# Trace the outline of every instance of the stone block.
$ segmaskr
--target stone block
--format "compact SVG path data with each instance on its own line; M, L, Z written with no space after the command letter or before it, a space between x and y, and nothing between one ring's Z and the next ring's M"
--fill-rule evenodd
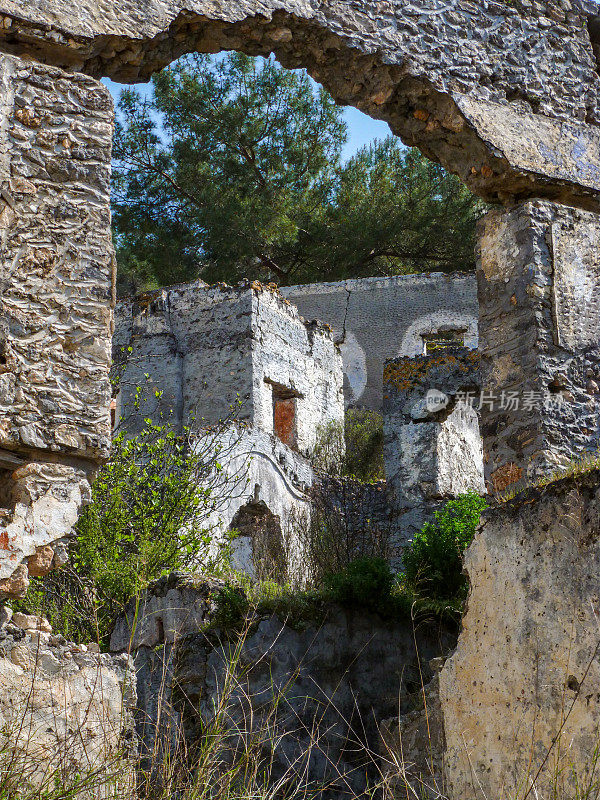
M461 348L450 349L431 355L387 361L384 373L384 460L391 501L397 510L405 510L420 507L425 503L435 503L469 491L483 492L483 458L477 409L480 397L479 356L477 352Z

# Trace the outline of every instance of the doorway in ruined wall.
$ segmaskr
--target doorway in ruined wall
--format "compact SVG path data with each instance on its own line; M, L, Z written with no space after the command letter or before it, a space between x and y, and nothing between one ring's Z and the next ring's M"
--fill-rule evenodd
M271 511L263 501L251 500L238 510L231 521L230 529L243 544L247 544L251 555L251 564L243 565L257 580L275 580L282 583L286 582L288 571L286 554L280 518ZM234 553L236 551L234 539Z

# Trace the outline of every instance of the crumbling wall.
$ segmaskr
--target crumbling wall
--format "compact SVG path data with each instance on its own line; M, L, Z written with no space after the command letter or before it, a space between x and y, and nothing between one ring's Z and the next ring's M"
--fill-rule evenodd
M484 493L482 444L479 428L478 409L480 398L479 353L456 347L433 355L387 361L384 373L384 459L390 501L397 513L403 513L399 524L405 536L419 529L443 500L470 491Z
M478 311L476 279L472 274L425 273L421 274L347 280L339 282L281 287L282 294L295 304L304 318L321 320L332 326L335 340L339 343L344 365L344 388L346 405L357 405L379 410L382 406L382 377L385 361L402 356L422 355L425 351L425 335L446 331L457 331L465 346L476 348L478 341L477 327Z
M575 780L583 787L594 768L600 730L599 681L599 633L598 620L600 557L599 531L600 475L595 471L573 478L568 478L543 488L534 489L485 514L484 523L467 553L466 562L471 588L457 649L440 673L440 691L447 745L446 762L452 797L470 800L484 798L523 797L533 784L530 796L576 797Z
M596 215L540 201L533 201L504 210L491 210L481 223L478 277L481 308L480 333L482 360L482 383L487 399L482 408L482 430L487 450L486 473L491 488L500 491L519 480L529 480L566 466L572 460L598 450L600 443L600 340L600 218Z
M408 693L419 689L421 672L426 680L431 674L427 661L447 653L456 639L453 629L434 622L421 622L414 631L411 619L388 621L363 609L344 609L335 605L320 612L321 618L297 619L294 623L272 614L257 615L241 641L239 654L235 657L228 629L215 627L216 600L221 584L201 578L175 574L154 583L140 602L135 632L132 625L137 613L133 602L111 638L112 651L134 653L138 674L138 730L148 766L168 747L171 753L184 742L192 754L194 743L224 697L224 724L239 725L238 732L250 724L257 734L268 718L276 741L272 779L277 781L289 769L296 770L298 781L312 781L314 786L325 786L330 800L360 795L365 789L365 778L373 772L382 721L407 708ZM224 691L226 674L233 676L231 697Z
M274 434L274 393L284 389L296 401L294 449L309 455L314 446L319 428L331 420L341 421L343 417L342 381L340 359L329 330L320 324L306 323L294 308L272 288L254 282L232 287L221 284L212 287L199 282L175 287L119 304L118 308L114 353L120 392L118 404L126 430L135 430L146 415L171 417L176 425L186 424L198 429L233 416L269 434ZM134 408L134 397L140 388L140 409Z
M38 550L68 535L89 490L88 481L98 460L107 455L110 442L108 404L113 260L109 213L110 154L113 118L112 102L106 89L91 78L14 57L0 57L2 108L0 171L0 240L1 248L0 317L0 515L0 593L22 593L27 585L27 567L21 565Z
M297 573L303 560L293 530L310 516L310 504L306 491L313 482L313 471L306 457L311 455L321 430L331 423L342 425L344 415L341 357L328 328L320 323L307 323L293 306L274 289L255 282L232 287L221 284L212 287L200 282L174 287L118 304L115 343L115 372L119 388L116 410L120 427L130 434L139 431L145 417L173 422L177 428L190 425L199 451L214 439L222 469L215 510L208 523L221 531L227 530L241 507L262 504L279 520L290 569ZM235 565L255 573L252 537L240 536L233 542ZM280 405L287 412L285 432L281 430ZM220 422L225 424L221 431L205 433Z
M5 607L1 611L0 634L0 676L2 683L0 698L0 764L6 789L12 786L22 791L39 786L51 791L57 783L66 788L80 780L79 791L74 796L100 800L113 791L128 796L135 786L133 757L136 749L133 715L136 705L135 675L132 662L127 655L98 654L96 645L77 645L53 634L47 620L10 611Z

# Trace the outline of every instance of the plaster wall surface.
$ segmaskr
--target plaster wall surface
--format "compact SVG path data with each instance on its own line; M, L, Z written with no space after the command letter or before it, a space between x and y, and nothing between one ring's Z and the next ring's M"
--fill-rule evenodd
M382 378L385 361L402 356L415 356L424 354L423 335L445 330L458 330L464 335L464 345L473 348L477 347L478 338L477 327L478 309L476 280L474 275L458 273L453 274L430 273L426 274L348 280L339 282L281 287L282 294L294 304L306 319L318 319L330 325L342 354L344 370L344 387L346 404L382 410Z
M599 558L598 519L600 497L597 470L574 479L568 478L542 489L535 489L487 513L465 560L471 588L457 649L440 673L440 693L447 746L445 758L452 797L473 800L485 797L515 797L533 782L537 796L573 797L576 778L580 787L589 778L600 725L598 641Z

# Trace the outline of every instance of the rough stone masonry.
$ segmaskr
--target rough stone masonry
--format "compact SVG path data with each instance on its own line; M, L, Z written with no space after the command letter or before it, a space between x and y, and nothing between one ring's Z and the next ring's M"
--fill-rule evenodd
M106 92L95 80L106 75L125 81L142 80L186 51L237 49L253 54L275 53L286 67L304 66L340 100L390 122L394 132L457 174L481 197L505 204L485 220L481 271L490 284L490 309L479 328L494 388L511 387L526 361L519 354L522 333L495 351L492 330L515 329L517 318L532 329L532 379L543 388L548 363L556 356L559 368L544 391L566 392L584 406L593 386L578 394L587 373L586 354L597 346L592 314L572 316L573 304L562 298L579 297L584 283L593 294L600 278L594 241L600 197L598 34L599 8L593 0L414 0L408 3L383 0L154 0L151 4L134 0L63 0L0 0L1 99L0 166L2 173L2 338L5 450L2 487L7 521L2 535L2 592L23 591L25 560L63 535L85 491L85 477L105 452L108 429L108 352L111 258L108 205L111 114ZM562 451L563 434L550 436L547 412L541 410L526 438L521 420L509 411L504 419L483 423L496 441L492 465L512 477L534 465L550 465ZM455 799L469 800L479 794L457 757L471 717L457 704L446 762ZM489 737L502 736L504 722L493 714L494 692L483 691L478 702L478 714L489 723ZM493 240L498 262L511 264L504 291L487 261ZM524 670L548 675L558 698L562 690L552 670L544 671L549 651L540 649L541 664L524 663ZM453 695L471 697L469 671L457 672ZM579 739L571 748L571 760L583 765L590 756ZM485 762L485 745L475 738L469 754L475 764ZM594 443L594 429L578 430L578 451ZM498 641L509 635L493 618L487 632ZM495 771L489 773L488 796L502 796ZM568 581L554 585L561 598L572 595ZM542 731L534 759L550 742ZM552 242L535 266L542 240ZM552 607L565 623L563 600ZM547 325L551 325L553 349L548 346ZM487 532L502 547L501 533ZM543 274L550 292L533 276ZM585 335L573 336L578 323Z
M107 92L93 79L105 75L124 80L141 80L182 53L191 50L241 49L251 53L274 52L287 66L304 66L339 99L389 121L393 130L456 173L483 197L507 203L538 196L596 210L599 206L598 69L594 47L597 9L591 3L539 2L518 5L487 2L424 0L407 4L388 2L320 2L270 0L264 3L159 2L141 7L132 0L95 6L93 2L37 3L6 0L0 4L4 112L2 168L8 182L3 194L3 332L6 451L3 491L6 523L0 592L22 591L26 583L25 560L66 533L86 492L86 476L105 454L108 441L107 385L111 259L108 206L111 112Z

